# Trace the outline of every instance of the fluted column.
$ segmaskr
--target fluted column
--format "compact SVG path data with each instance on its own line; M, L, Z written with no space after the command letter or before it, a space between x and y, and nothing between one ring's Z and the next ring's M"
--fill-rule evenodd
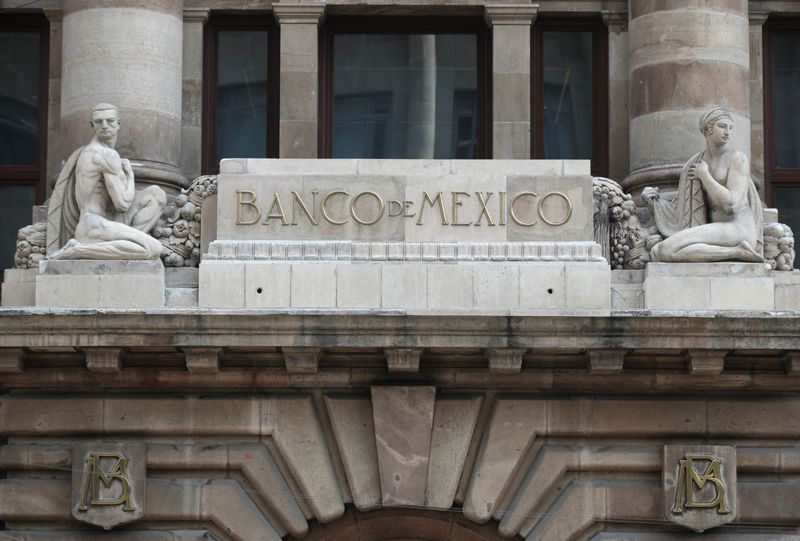
M91 139L92 133L89 123L92 107L99 102L112 103L119 108L121 123L117 148L122 156L131 159L138 183L156 184L173 193L188 183L180 174L183 14L183 0L64 0L61 108L62 158Z
M703 110L714 104L724 106L732 113L735 125L732 145L750 156L749 45L748 0L629 0L630 134L630 151L631 173L624 182L626 190L638 193L646 185L675 186L682 165L692 154L703 148L704 142L698 127L698 120Z
M492 108L493 112L492 141L492 156L496 159L529 159L531 155L530 62L531 40L531 25L537 14L538 6L529 4L493 4L485 6L485 18L492 29L493 48L492 77L493 83Z

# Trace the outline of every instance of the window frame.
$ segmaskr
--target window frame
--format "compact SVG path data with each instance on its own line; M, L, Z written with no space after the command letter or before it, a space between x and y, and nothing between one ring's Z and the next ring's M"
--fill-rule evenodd
M609 167L609 102L608 29L599 15L595 17L551 17L539 15L532 26L531 37L531 159L544 159L544 129L543 32L548 31L571 32L592 32L592 89L593 95L592 146L591 175L596 176L607 176Z
M39 77L38 86L36 163L31 165L0 165L0 185L35 185L35 204L40 204L45 200L46 194L48 112L49 94L49 55L50 51L49 20L42 14L15 14L0 17L0 32L39 32Z
M266 117L267 143L266 154L267 158L275 158L279 157L280 59L280 27L269 12L247 10L249 11L212 11L204 31L203 56L203 95L201 169L204 174L219 174L219 163L216 158L218 152L217 129L217 82L219 58L217 49L219 32L231 30L264 30L268 32L267 71L267 106Z
M764 155L764 193L767 205L771 207L776 207L775 196L775 188L800 188L800 168L778 168L774 166L774 131L772 97L772 76L773 72L772 55L772 36L783 34L796 34L800 37L800 18L796 17L778 18L770 17L764 25L762 36L762 49L763 73L762 77L763 91Z
M478 129L476 129L477 140L474 159L491 159L491 87L491 42L486 24L482 17L470 16L447 17L435 16L351 16L331 16L327 18L321 30L319 60L319 83L320 93L318 119L318 154L320 158L333 158L333 107L334 103L333 82L333 46L335 35L340 34L475 34L477 38L476 76L477 80L476 90Z

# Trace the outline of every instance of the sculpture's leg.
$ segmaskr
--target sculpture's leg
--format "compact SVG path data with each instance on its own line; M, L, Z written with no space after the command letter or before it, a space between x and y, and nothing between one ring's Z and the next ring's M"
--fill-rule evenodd
M739 245L731 247L721 246L699 243L686 246L676 251L672 255L672 261L686 261L709 262L731 260L754 262L763 262L763 257L753 250L747 242L743 241Z
M144 247L137 243L125 240L108 241L90 244L81 244L72 238L64 247L50 256L49 259L154 259L157 257L152 257L152 249Z
M160 188L156 186L150 186L138 192L137 192L133 202L127 213L128 224L132 227L140 231L147 233L153 228L158 220L161 216L166 205L166 196L164 191Z

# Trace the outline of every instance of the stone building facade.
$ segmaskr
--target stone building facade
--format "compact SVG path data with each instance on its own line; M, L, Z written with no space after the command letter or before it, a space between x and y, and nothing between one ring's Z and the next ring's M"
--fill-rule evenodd
M742 263L632 265L609 241L612 206L622 215L648 185L673 190L685 162L703 144L696 119L714 103L731 111L734 146L747 154L759 193L787 225L800 230L800 169L794 103L800 103L800 3L765 0L539 0L537 4L464 0L284 2L250 0L0 0L0 130L0 185L10 221L1 223L7 255L0 321L0 540L359 540L799 540L800 534L800 284L798 273ZM54 185L65 160L92 135L87 122L98 102L114 103L120 112L119 154L131 160L139 186L159 185L169 196L166 216L153 233L164 246L163 261L45 261L53 235Z

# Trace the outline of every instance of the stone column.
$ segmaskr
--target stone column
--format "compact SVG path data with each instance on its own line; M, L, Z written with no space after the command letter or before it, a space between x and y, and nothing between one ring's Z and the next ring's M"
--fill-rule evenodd
M735 126L732 141L734 147L750 156L749 45L748 0L672 0L665 2L650 0L629 0L630 138L630 156L631 174L622 182L626 190L638 194L644 186L675 186L683 163L693 154L704 148L704 141L698 127L699 116L712 104L724 106L732 113Z
M281 158L318 158L318 27L324 16L325 7L323 3L305 4L278 3L273 5L274 13L280 26L280 89L279 154Z
M764 124L763 68L764 64L763 52L763 26L769 15L769 11L754 11L749 13L750 59L749 85L750 89L751 151L751 171L762 199L765 199L764 187L765 171Z
M492 29L493 51L492 141L492 156L496 159L529 159L531 155L531 118L530 101L531 25L537 14L538 6L529 4L512 5L503 4L499 5L486 5L485 10L485 18Z
M628 44L628 14L623 12L602 11L603 20L608 28L609 96L608 127L609 177L619 182L629 174L629 127L630 117L628 101L629 95Z
M182 99L181 154L180 167L182 174L190 179L194 179L201 174L202 146L203 78L203 53L204 45L203 40L204 28L209 16L209 8L184 8L183 13L183 22Z
M63 158L80 145L85 145L93 135L89 123L92 107L99 102L109 102L119 107L121 122L117 148L121 155L131 160L137 180L144 184L158 184L171 194L189 184L179 172L181 145L181 128L183 9L183 0L64 0L63 39L63 62L60 112Z
M406 156L410 158L429 159L434 157L436 129L436 85L437 75L436 52L436 36L432 34L413 34L408 36L409 54L409 67L421 71L421 77L411 85L409 96L408 118L410 123Z
M62 165L60 129L60 108L62 73L62 43L63 11L59 9L45 9L44 13L49 22L48 111L47 141L48 147L46 169L46 196L49 197Z

